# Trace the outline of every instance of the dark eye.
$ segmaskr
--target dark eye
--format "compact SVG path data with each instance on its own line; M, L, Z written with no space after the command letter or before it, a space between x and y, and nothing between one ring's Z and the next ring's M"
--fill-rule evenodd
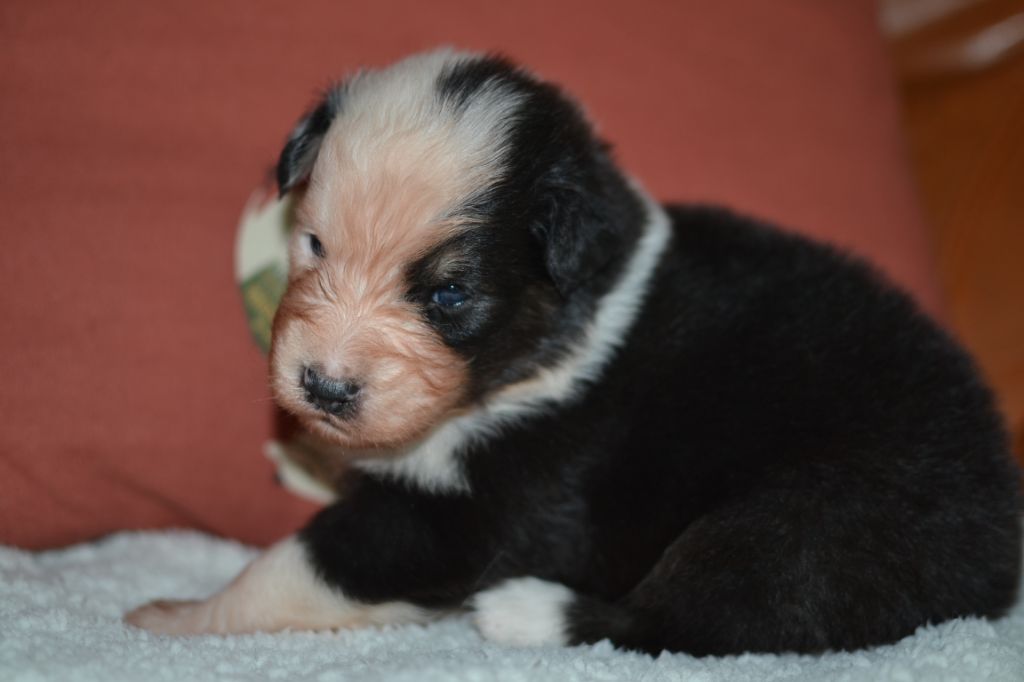
M432 298L433 302L442 307L449 308L456 308L464 304L469 298L468 293L455 283L449 283L434 290L432 294Z
M306 235L308 236L309 246L312 252L316 257L321 258L325 257L326 253L325 249L322 243L316 235L310 233Z

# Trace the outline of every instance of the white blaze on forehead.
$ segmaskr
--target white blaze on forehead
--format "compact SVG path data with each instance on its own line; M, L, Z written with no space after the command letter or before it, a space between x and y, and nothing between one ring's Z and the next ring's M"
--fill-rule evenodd
M500 81L485 82L465 102L444 98L437 87L440 78L458 65L479 57L469 54L441 51L407 59L387 69L360 73L345 84L339 112L324 140L311 177L308 217L323 226L343 225L345 229L372 231L403 223L406 230L443 220L447 213L500 180L511 127L523 98ZM368 224L348 225L354 211Z

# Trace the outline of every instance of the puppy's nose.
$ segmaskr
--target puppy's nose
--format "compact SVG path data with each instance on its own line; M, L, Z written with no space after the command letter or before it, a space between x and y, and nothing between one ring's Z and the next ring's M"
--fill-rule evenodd
M351 412L354 407L354 402L360 391L360 386L354 382L334 379L324 375L314 368L307 366L303 371L301 382L307 401L322 411L338 416Z

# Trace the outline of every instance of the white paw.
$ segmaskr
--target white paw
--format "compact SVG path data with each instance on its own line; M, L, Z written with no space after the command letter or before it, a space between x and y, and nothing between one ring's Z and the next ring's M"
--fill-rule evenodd
M573 597L572 591L565 586L531 577L508 580L489 590L477 594L473 600L475 623L484 636L496 642L515 646L564 645L568 643L565 612Z

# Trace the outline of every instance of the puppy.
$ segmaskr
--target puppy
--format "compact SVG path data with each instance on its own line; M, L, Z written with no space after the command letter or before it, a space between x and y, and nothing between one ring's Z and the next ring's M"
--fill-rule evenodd
M715 208L659 206L618 170L578 109L562 92L501 59L442 51L357 75L330 92L294 129L276 168L280 191L297 195L297 220L290 246L290 281L274 323L271 374L275 398L317 435L347 449L356 461L340 496L296 535L270 548L221 593L201 602L156 602L128 614L128 622L159 633L229 633L419 622L469 605L484 636L514 645L575 644L608 639L617 646L652 653L668 650L701 655L859 648L898 640L922 625L962 616L997 616L1013 602L1020 569L1019 477L991 397L966 354L910 301L862 263L823 246Z

